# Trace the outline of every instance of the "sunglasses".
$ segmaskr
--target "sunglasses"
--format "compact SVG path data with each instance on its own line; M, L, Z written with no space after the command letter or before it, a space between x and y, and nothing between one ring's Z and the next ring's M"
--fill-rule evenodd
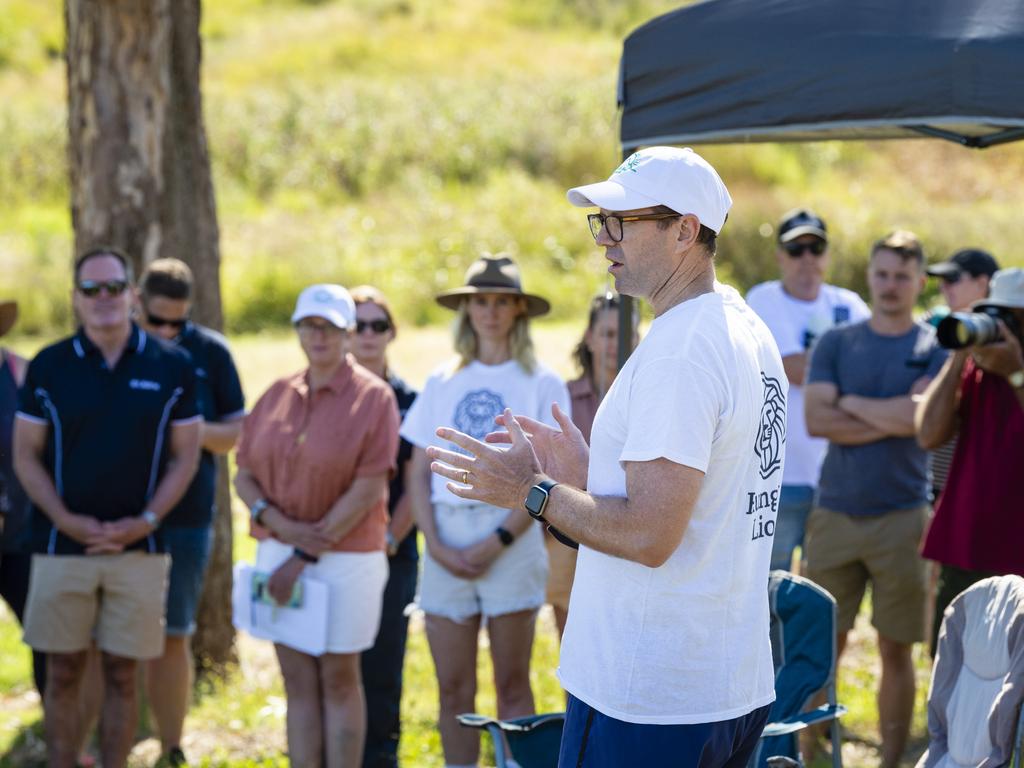
M957 273L945 274L940 276L940 278L944 284L948 285L952 285L956 284L960 281L963 276L963 272L955 272Z
M783 248L791 258L799 258L807 251L817 258L825 252L828 244L821 240L816 240L808 243L788 243L783 245Z
M389 321L385 319L379 319L370 321L357 320L356 325L356 334L361 333L368 329L375 334L383 334L391 329L391 325Z
M188 322L188 318L172 319L164 318L153 314L147 311L146 315L148 324L154 327L159 327L168 326L175 329L181 330Z
M91 298L98 296L102 290L106 290L108 295L114 297L119 296L125 291L128 286L127 282L123 280L99 281L92 280L83 280L77 285L77 290L85 296Z

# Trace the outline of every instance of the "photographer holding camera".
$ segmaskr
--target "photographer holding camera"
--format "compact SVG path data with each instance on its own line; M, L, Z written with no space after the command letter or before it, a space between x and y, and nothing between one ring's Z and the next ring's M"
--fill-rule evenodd
M972 313L956 313L944 319L937 330L941 344L954 350L919 402L915 416L918 443L927 450L941 445L959 430L959 438L945 486L923 545L922 555L941 564L932 635L934 645L945 609L956 595L977 581L992 575L1013 573L1024 575L1024 550L1020 543L1020 517L1024 493L1016 474L1024 464L1024 338L1024 269L1010 268L994 273L989 297L974 304Z

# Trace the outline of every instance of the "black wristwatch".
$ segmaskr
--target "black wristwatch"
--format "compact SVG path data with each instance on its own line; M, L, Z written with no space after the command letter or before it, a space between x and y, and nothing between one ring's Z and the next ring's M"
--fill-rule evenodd
M494 532L503 546L508 547L514 542L515 538L514 534L505 528L503 527L497 527Z
M526 510L533 518L543 522L547 522L543 515L549 499L550 492L558 483L553 480L548 479L540 482L531 488L524 502L524 506Z

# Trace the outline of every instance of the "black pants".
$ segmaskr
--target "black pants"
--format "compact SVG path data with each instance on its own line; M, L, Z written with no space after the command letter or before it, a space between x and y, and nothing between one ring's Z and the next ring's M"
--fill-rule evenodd
M28 592L31 567L31 554L13 553L3 553L0 557L0 594L16 616L19 622L23 624L24 615ZM46 668L45 654L33 650L33 673L35 685L41 697L44 693Z
M957 595L979 581L998 574L985 571L977 571L961 569L950 565L942 564L937 584L930 649L933 659L936 653L938 637L945 610Z
M405 608L415 599L418 565L417 561L399 557L389 559L390 573L384 593L380 628L373 647L362 654L362 674L367 706L367 729L363 764L364 768L394 768L398 766L398 750L400 731L400 706L408 624Z

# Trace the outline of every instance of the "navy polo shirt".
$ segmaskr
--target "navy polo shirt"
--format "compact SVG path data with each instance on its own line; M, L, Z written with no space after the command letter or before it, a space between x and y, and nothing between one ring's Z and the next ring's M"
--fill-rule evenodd
M397 462L397 468L390 482L389 493L389 513L393 512L396 505L404 493L404 475L406 464L412 457L413 445L403 438L400 438ZM396 397L399 410L400 420L404 418L406 413L418 394L412 389L399 377L391 374L387 380ZM395 557L402 559L414 561L418 561L418 553L416 537L416 527L400 542Z
M196 382L196 402L198 411L206 422L222 422L242 417L245 413L245 401L238 373L224 337L209 329L189 322L173 344L187 352L192 364ZM215 504L217 468L214 455L203 449L197 472L188 490L179 503L163 521L167 526L204 527L212 523Z
M133 325L128 344L113 369L109 369L99 349L81 331L42 350L30 363L19 397L18 418L49 426L44 461L54 479L54 485L70 511L108 521L139 515L147 506L167 465L171 426L200 420L195 401L195 377L186 354L162 343ZM82 554L84 546L59 532L41 510L35 508L32 527L34 550L51 554ZM147 536L129 548L160 551L157 537Z

